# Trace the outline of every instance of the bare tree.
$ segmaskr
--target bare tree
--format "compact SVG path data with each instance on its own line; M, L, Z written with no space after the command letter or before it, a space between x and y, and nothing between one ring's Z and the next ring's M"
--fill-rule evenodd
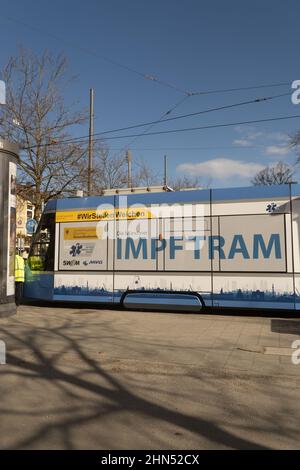
M147 187L155 185L162 185L162 177L159 173L154 171L145 160L141 158L139 161L135 162L135 170L133 176L133 185L138 186Z
M204 182L202 181L201 177L197 176L193 176L183 175L170 180L169 185L172 189L177 190L187 189L198 188L205 189L209 187L210 185L210 181Z
M2 79L6 82L7 96L7 104L1 108L0 121L0 133L2 137L22 145L23 149L20 153L20 168L17 181L30 191L35 207L36 218L40 217L42 203L67 191L75 188L86 169L82 162L86 150L81 145L69 142L64 144L59 142L70 139L73 126L84 123L86 119L86 112L75 110L75 104L66 106L62 93L71 82L65 78L67 65L65 56L52 57L46 50L40 57L31 52L21 49L17 57L12 57L2 72Z
M294 147L299 148L300 146L300 131L298 131L293 134L290 135L289 143L291 147Z
M268 166L256 174L252 180L252 185L273 185L284 184L292 182L295 171L295 167L287 164L283 162L279 162L272 166Z
M137 170L134 176L134 181L136 182L136 186L144 186L159 185L163 185L163 177L162 173L154 171L149 165L147 161L141 159L137 164ZM206 188L210 186L210 181L204 182L201 177L197 176L182 175L174 178L170 178L167 182L168 186L175 190L187 189L198 188Z
M128 187L128 169L125 155L117 155L111 154L108 147L107 147L102 143L95 150L95 160L93 174L94 188L94 192L98 193L105 189ZM132 185L136 187L141 186L151 186L157 184L163 184L159 181L159 177L143 158L138 161L133 161Z
M99 147L99 144L95 150L95 158L93 174L93 181L94 193L101 193L102 190L107 189L126 187L127 185L127 169L125 160L124 156L112 155L107 147L101 144Z
M289 142L290 146L296 153L297 157L295 165L298 165L300 162L300 131L299 131L295 133L291 135L290 134L290 138Z
M133 178L136 186L142 186L163 185L164 178L162 172L155 172L149 165L147 161L141 159L137 163L136 167L136 171ZM167 182L168 186L175 190L198 188L208 188L211 184L210 180L204 182L202 178L198 176L183 175L173 178L169 178Z
M112 155L107 147L101 142L99 149L95 149L95 161L93 173L94 189L95 193L101 193L103 189L122 188L127 187L128 183L127 165L125 155ZM133 160L132 185L136 187L147 187L155 185L163 185L163 175L157 171L153 170L147 161L141 158L138 160ZM193 177L186 175L168 180L168 186L176 190L194 188L209 188L210 182L204 183L201 178L197 176Z

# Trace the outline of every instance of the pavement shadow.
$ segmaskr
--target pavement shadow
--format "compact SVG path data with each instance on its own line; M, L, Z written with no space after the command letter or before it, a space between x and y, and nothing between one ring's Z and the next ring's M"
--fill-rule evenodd
M300 320L272 319L271 322L271 331L275 333L296 335L300 336Z
M139 394L138 388L125 385L118 378L118 374L109 372L84 346L88 339L82 331L83 323L67 320L57 327L49 326L45 317L43 328L31 326L22 329L21 334L10 328L1 326L0 331L10 345L6 368L0 369L2 382L6 374L17 382L21 377L33 383L43 383L45 388L45 406L41 409L8 409L2 404L0 413L7 416L18 416L21 423L26 416L41 418L49 413L47 395L50 385L57 387L64 403L78 403L78 405L59 406L51 411L52 416L57 416L49 422L41 419L38 428L31 432L28 427L23 437L17 437L9 447L11 449L19 449L34 448L47 441L47 437L57 432L61 437L62 448L73 449L75 445L72 439L72 431L79 426L98 420L100 425L105 416L110 415L112 420L117 413L129 413L134 417L141 416L149 422L158 422L181 429L211 442L212 446L239 449L267 449L263 444L241 437L238 432L234 433L205 418L194 416L172 407L160 404ZM98 341L101 345L101 335L114 337L113 322L105 322ZM73 358L74 365L80 361L81 367L77 371L69 364L67 368L63 359L69 355ZM51 343L57 342L60 347L50 352L44 347L51 335ZM90 397L84 401L84 409L82 405L82 392Z

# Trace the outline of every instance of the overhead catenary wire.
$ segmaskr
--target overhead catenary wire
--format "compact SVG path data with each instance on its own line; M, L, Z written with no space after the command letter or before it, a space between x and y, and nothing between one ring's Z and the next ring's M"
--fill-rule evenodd
M94 136L106 136L107 134L129 130L142 127L149 126L144 132L133 137L139 137L145 135L154 125L186 118L217 111L234 108L236 107L265 102L274 99L289 95L291 94L289 93L282 94L259 98L254 99L230 104L207 109L195 112L164 119L164 117L168 115L178 107L184 101L188 98L187 96L182 99L166 112L157 120L148 122L140 123L133 125L94 133ZM83 143L89 136L84 134L84 136L76 137L59 141L42 144L39 146L51 146L60 144ZM32 149L37 147L37 145L33 146L26 147L26 149ZM133 144L135 140L126 145L128 146ZM95 139L97 141L104 139ZM105 137L106 141L109 138ZM124 147L125 151L127 149Z
M109 130L93 134L96 135L101 135L115 132L119 132L132 129L146 126L150 125L151 126L159 123L163 123L177 120L186 118L217 111L228 109L236 107L268 101L281 97L286 96L290 96L290 93L281 94L267 97L258 98L227 105L220 106L199 111L185 114L169 118L163 119L164 116L168 115L172 111L180 104L188 98L186 97L175 106L169 111L162 116L159 120L142 123L113 130Z
M270 100L284 96L290 95L290 92L272 96L270 97L256 98L256 99L241 103L231 105L223 106L216 108L189 114L163 119L172 112L186 100L192 96L196 95L205 94L200 92L198 93L188 93L184 98L174 105L171 109L166 112L162 114L159 120L144 124L148 126L143 133L139 135L134 137L129 143L120 150L119 155L121 152L128 151L129 147L134 143L141 137L147 134L147 132L153 128L156 124L183 118L190 117L208 112L216 111L231 108L237 106L261 102ZM220 90L215 90L216 93L220 93ZM141 128L141 125L136 126ZM128 128L122 130L129 130ZM205 93L209 95L209 92ZM140 165L137 163L138 167ZM282 84L279 85L282 86ZM230 90L233 91L233 89Z
M129 135L121 136L114 136L106 138L109 140L113 140L132 137L143 135L144 136L148 136L166 134L181 132L194 131L199 130L214 129L218 128L252 124L266 122L270 122L286 120L300 118L300 115L293 115L291 116L281 116L273 118L269 118L253 120L233 122L229 123L223 123L212 125L203 126L177 129L173 129L164 131L157 131L144 134ZM101 140L103 139L98 139Z
M96 53L89 48L85 48L80 45L69 42L67 44L65 40L50 32L32 25L21 20L3 14L2 17L9 21L16 23L36 31L40 34L47 35L60 42L65 42L65 44L84 53L105 61L134 74L142 77L143 79L154 82L165 87L171 88L185 95L184 99L193 96L197 96L221 93L231 93L246 90L250 90L268 88L287 86L291 85L291 81L283 81L276 83L260 84L248 86L243 86L219 89L193 91L185 89L173 83L162 80L153 74L145 73L132 67L103 55ZM165 112L158 121L149 124L150 127L134 138L133 142L131 142L124 147L125 150L140 137L150 130L153 126L162 121L164 116L169 114L169 112ZM71 141L76 141L72 139Z
M239 144L234 145L214 146L206 146L184 147L131 147L132 152L133 151L173 151L180 151L184 150L184 151L207 150L217 150L228 149L245 150L255 148L268 148L273 145L259 144L247 144L243 145ZM283 145L281 144L275 147L285 149L292 146L289 144ZM110 150L120 150L124 147L110 147Z
M276 87L289 86L291 85L291 82L279 82L281 83L266 84L243 87L231 88L226 89L204 90L205 91L192 92L187 95L189 97L194 97L198 96L214 94L218 94L222 93L223 94L231 92L243 91L247 91L259 89ZM289 92L278 96L281 96L290 95L290 92ZM95 119L99 119L98 115Z
M222 89L200 90L192 91L179 86L176 84L163 80L155 75L150 73L146 73L135 68L104 55L97 53L88 48L85 48L78 44L74 44L44 29L42 29L19 19L7 15L1 14L1 18L4 18L9 21L35 31L43 35L49 36L71 48L76 49L84 53L107 62L115 66L123 69L144 79L175 90L188 96L195 96L222 93L229 93L247 90L287 86L291 85L292 81L287 81L275 83L253 85L227 88Z
M144 79L158 84L164 87L170 88L188 96L194 95L192 94L194 93L177 85L166 81L161 79L155 75L150 73L146 73L128 65L111 58L105 55L97 53L90 49L63 39L55 34L13 17L1 14L1 18L4 18L9 21L24 26L41 34L51 37L57 41L62 42L67 46L80 51L91 56L109 63L119 68L121 68Z
M236 126L239 125L245 125L266 122L270 122L286 120L300 118L300 115L293 115L289 116L281 116L273 118L258 119L256 120L239 121L228 123L223 123L212 125L203 126L197 127L184 128L168 130L164 131L158 131L147 133L126 135L122 136L114 136L106 138L106 140L114 140L126 138L130 138L144 136L149 136L166 134L177 133L200 130L204 130ZM95 139L95 141L101 141L104 139ZM24 151L29 148L23 147Z
M292 81L288 82L282 82L270 84L262 84L258 85L246 86L231 88L219 89L205 90L196 92L192 92L192 96L205 95L211 94L226 93L232 92L243 91L258 89L267 88L286 86L291 86Z
M159 119L153 122L147 123L147 127L141 135L135 137L121 149L119 153L123 152L128 150L132 144L136 142L138 138L139 138L154 127L156 124L164 122L164 117L171 114L171 113L185 101L189 98L189 96L185 96L185 97L181 99L173 105L173 107L169 109L161 115Z
M291 93L286 93L282 94L269 97L257 98L253 100L249 100L246 102L213 108L199 112L186 114L187 115L176 116L172 118L163 119L167 116L172 112L185 101L190 98L191 95L187 95L173 106L170 110L162 114L159 120L154 121L144 124L136 126L138 127L142 127L147 125L147 128L140 134L136 136L125 146L117 153L119 154L126 151L127 152L132 145L140 138L148 132L157 124L175 120L190 117L201 114L214 111L222 110L230 108L237 106L255 103L259 103L265 101L271 100L277 98L288 95ZM128 130L133 127L128 128L122 130ZM136 166L140 166L138 162Z

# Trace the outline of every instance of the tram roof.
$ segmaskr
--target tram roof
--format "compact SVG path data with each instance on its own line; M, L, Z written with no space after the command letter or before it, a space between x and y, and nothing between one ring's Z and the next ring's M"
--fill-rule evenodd
M52 200L48 202L45 208L45 212L60 210L68 210L84 208L96 208L101 204L106 204L115 206L124 205L141 204L145 205L152 204L199 203L207 203L211 202L215 203L228 202L233 201L233 202L250 200L273 199L295 197L300 196L300 184L282 184L284 185L260 186L253 186L247 187L185 190L170 192L164 192L166 191L151 193L119 195L80 197L75 197ZM127 204L124 198L127 197Z

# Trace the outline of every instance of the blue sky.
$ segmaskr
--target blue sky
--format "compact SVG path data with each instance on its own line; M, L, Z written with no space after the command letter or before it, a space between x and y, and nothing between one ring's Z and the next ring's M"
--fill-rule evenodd
M88 105L88 89L93 86L95 93L95 132L158 119L184 97L183 93L156 83L104 60L103 56L183 89L194 91L230 88L292 81L300 78L298 57L300 4L297 0L266 0L262 1L212 0L151 0L88 0L84 2L76 0L52 1L12 0L3 4L0 22L0 67L4 66L10 55L16 54L20 45L41 52L45 47L54 53L63 53L69 58L69 72L79 76L66 93L67 102L78 100L83 107ZM262 167L280 160L293 163L297 156L287 148L287 136L300 128L300 119L173 134L140 137L131 145L134 162L143 158L158 172L162 172L164 154L168 155L170 175L175 176L185 173L202 176L204 181L211 179L213 187L248 185L252 175ZM300 113L300 106L292 105L289 95L269 102L234 108L155 126L151 131L200 126L259 119ZM231 93L189 97L171 113L169 117L261 97L290 92L290 86ZM133 139L107 140L112 152L117 153ZM86 134L87 128L81 127L74 131L75 135ZM37 27L39 32L9 18Z

